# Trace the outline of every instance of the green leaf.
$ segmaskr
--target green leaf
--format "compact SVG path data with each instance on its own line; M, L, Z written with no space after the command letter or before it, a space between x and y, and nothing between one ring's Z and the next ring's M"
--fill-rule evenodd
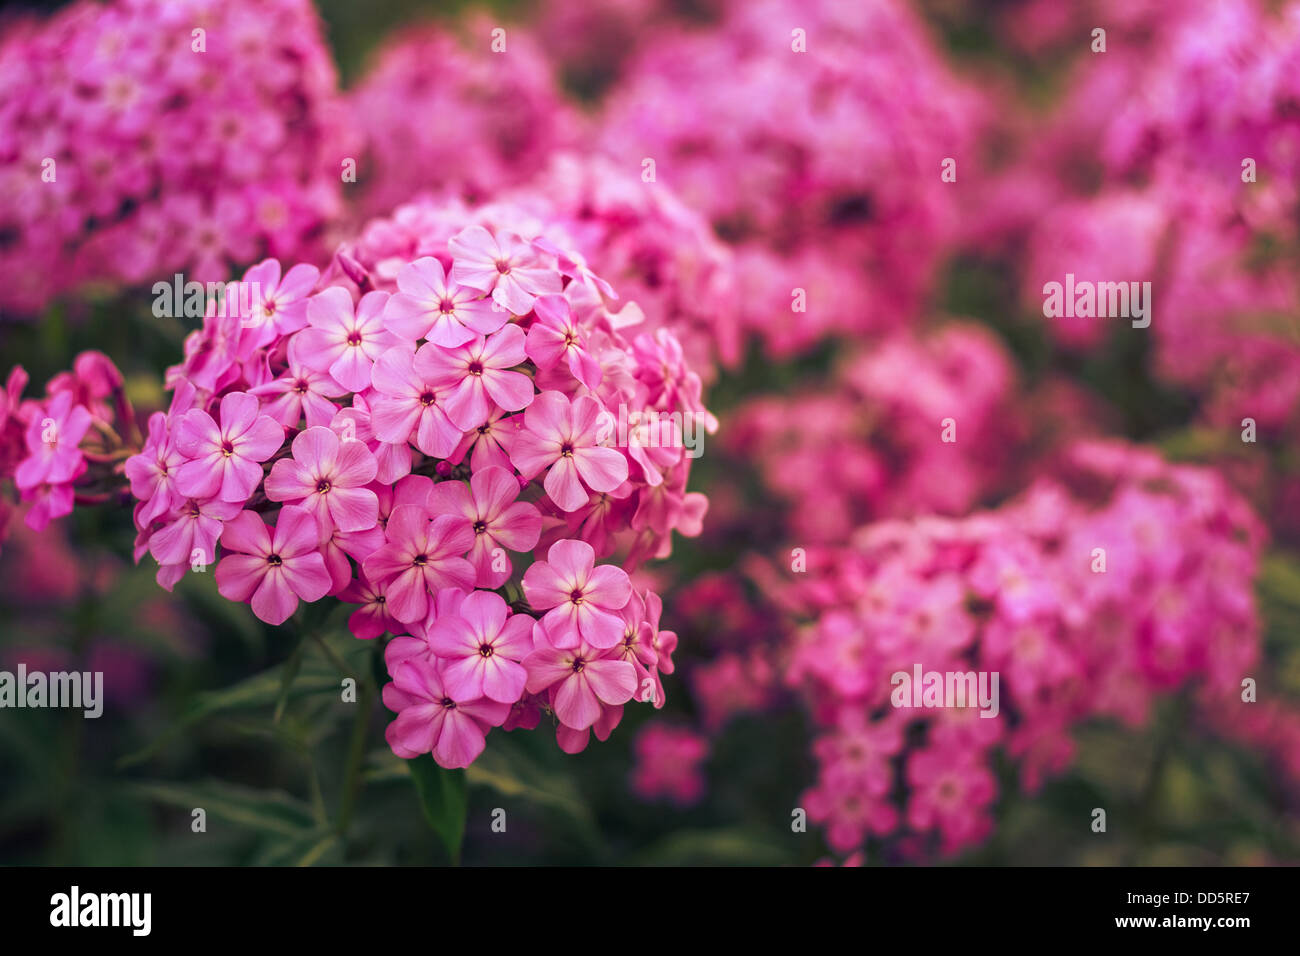
M459 864L468 807L466 773L462 770L447 770L437 765L430 754L425 754L408 762L411 776L426 820L444 843L454 866Z
M339 678L334 669L324 662L313 659L305 662L289 687L285 688L284 673L286 664L270 669L222 690L200 694L182 716L169 726L167 730L143 749L120 759L117 766L122 769L144 762L188 728L207 717L225 711L275 707L283 695L293 698L339 690Z
M201 807L209 817L227 821L256 832L294 838L304 838L319 827L308 804L282 791L257 790L219 781L209 781L192 785L175 784L164 782L144 782L127 785L130 790L148 799L190 811Z

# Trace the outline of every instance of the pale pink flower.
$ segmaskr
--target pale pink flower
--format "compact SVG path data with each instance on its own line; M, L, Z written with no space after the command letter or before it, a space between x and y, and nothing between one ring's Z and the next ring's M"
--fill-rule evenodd
M459 444L464 432L450 421L440 402L445 399L445 390L439 390L427 376L418 371L415 365L415 354L410 348L396 347L384 352L372 367L372 381L376 394L372 403L372 426L376 437L383 442L401 443L412 441L422 453L438 458L447 458ZM436 349L436 345L426 343L421 349Z
M363 568L370 580L386 585L389 612L399 620L410 622L422 619L427 613L430 594L447 587L456 587L471 591L476 575L474 568L463 556L473 542L473 532L463 521L451 516L441 516L430 522L428 512L419 506L405 504L394 507L388 521L386 531L387 543L363 561Z
M249 390L263 402L263 412L283 426L295 429L304 418L308 427L328 426L339 411L339 407L329 399L343 396L347 391L330 374L316 370L301 361L296 349L291 348L286 372L279 377Z
M493 308L492 302L484 297L484 290L448 281L442 263L435 258L426 256L402 266L395 277L399 292L392 296L384 310L384 323L390 331L410 341L425 339L438 345L453 348L471 341L478 334L489 334L501 328L510 316L503 310Z
M454 258L451 274L452 281L490 294L496 303L516 315L525 315L531 310L536 296L560 292L562 287L561 277L555 269L545 267L533 246L514 233L505 232L495 237L482 226L475 225L465 229L449 240L448 246Z
M522 410L530 404L534 396L533 382L529 376L509 369L526 362L524 333L515 325L509 325L489 337L477 335L457 348L421 348L415 358L415 369L420 376L447 391L440 401L448 418L463 431L475 428L484 423L496 407L510 412Z
M579 731L592 727L602 715L602 705L617 706L632 700L636 687L635 672L630 664L610 657L608 653L580 641L576 646L565 649L542 645L526 657L523 663L528 673L526 688L531 694L553 689L554 694L553 707L557 717L568 728Z
M310 327L302 330L291 340L290 354L308 368L329 374L345 392L359 392L371 386L371 369L375 360L388 348L398 344L398 338L385 329L383 315L390 294L384 292L368 292L355 305L346 289L331 287L312 297L307 304L307 319Z
M564 511L574 511L586 504L590 496L587 490L605 492L614 490L628 478L627 460L620 452L597 444L597 426L601 411L599 403L587 396L580 396L571 401L560 392L547 391L539 394L524 414L524 428L515 436L510 453L513 464L525 478L531 478L544 469L551 467L544 480L545 490L555 504Z
M601 365L585 346L585 334L576 317L568 300L562 295L540 296L533 304L537 319L530 328L527 337L527 355L542 369L549 369L563 359L572 375L594 392L599 387L602 377Z

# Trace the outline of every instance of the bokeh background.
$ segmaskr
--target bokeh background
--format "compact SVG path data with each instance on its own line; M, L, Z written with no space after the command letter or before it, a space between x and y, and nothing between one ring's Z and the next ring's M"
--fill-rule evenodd
M611 739L566 756L548 733L494 733L469 771L462 862L474 864L1282 864L1300 861L1300 295L1296 282L1300 115L1300 6L1265 2L1181 3L923 0L864 5L703 0L435 4L322 0L315 5L337 75L338 135L359 169L311 228L317 256L422 191L483 201L533 186L560 154L596 157L639 184L646 156L692 226L633 223L589 259L637 275L647 301L674 312L720 428L693 469L690 487L711 499L703 533L640 572L665 594L664 626L680 636L665 709L631 709ZM156 586L152 564L133 565L130 510L80 510L37 535L13 512L0 554L0 667L104 670L110 698L101 720L53 710L0 712L0 862L7 864L428 864L450 859L441 835L425 823L407 768L383 744L388 711L339 701L338 669L385 679L376 647L345 632L343 609L324 608L301 644L217 595L211 576L186 575L170 596ZM947 628L981 627L982 661L1000 662L1013 721L995 741L892 721L887 707L844 682L873 640L872 582L890 601L935 608ZM161 381L196 321L154 318L145 282L87 267L82 281L5 300L0 367L21 363L39 384L91 348L116 360L137 410L166 407ZM1122 319L1054 320L1042 315L1042 284L1070 273L1097 280L1153 282L1153 325L1141 331ZM0 275L61 270L23 229L19 189L1 191ZM931 545L954 538L993 542L956 605L946 605ZM1086 557L1067 569L1058 548L1108 541L1117 591L1096 596ZM7 6L9 37L65 5ZM1051 618L1054 636L1031 645L1015 627ZM884 748L865 769L844 754L851 741ZM718 256L727 282L706 288L697 273ZM222 277L258 258L235 250L215 267ZM191 808L207 809L207 832L191 832ZM494 28L506 30L507 53L489 50ZM1239 699L1244 677L1257 681L1257 702ZM1092 832L1092 809L1107 810L1107 832ZM955 446L940 439L949 415L960 430Z

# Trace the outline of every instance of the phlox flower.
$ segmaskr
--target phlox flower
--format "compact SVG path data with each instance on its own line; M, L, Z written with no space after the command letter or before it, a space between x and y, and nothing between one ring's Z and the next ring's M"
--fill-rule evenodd
M283 426L295 429L304 418L308 427L328 426L340 409L329 399L343 396L346 390L328 373L315 370L302 362L295 349L290 348L288 368L282 376L248 390L263 402L263 412Z
M389 613L387 606L386 586L373 584L363 570L338 596L342 601L360 605L348 618L348 628L355 637L366 640L374 639L386 632L397 633L403 630L403 625Z
M525 478L531 478L546 468L550 467L543 484L552 501L564 511L574 511L586 504L590 497L587 489L598 492L612 491L628 478L627 460L620 452L597 444L597 425L601 410L599 403L587 396L578 396L572 402L560 392L547 391L539 394L524 414L524 427L514 438L510 454L513 464Z
M225 523L221 536L221 544L227 553L218 565L215 575L219 593L230 600L249 603L255 615L266 623L280 625L294 612L300 599L310 603L324 597L332 588L332 582L319 549L319 530L312 514L295 506L287 506L280 511L275 528L270 528L255 512L243 511Z
M146 525L169 512L182 498L175 488L176 471L187 460L175 447L168 428L167 415L156 411L149 419L147 440L141 452L128 458L123 468L130 483L131 492L144 506L139 515L139 520Z
M428 375L416 368L414 351L404 347L396 347L384 352L372 367L372 383L376 393L372 404L372 426L376 437L382 442L401 443L412 441L423 454L445 459L454 451L464 434L450 421L442 404L446 397L446 390L437 388ZM432 349L438 347L427 343L421 349Z
M509 369L526 361L524 333L515 325L508 325L489 337L477 335L454 349L421 347L414 359L417 374L448 392L440 401L449 419L461 430L473 429L486 422L494 406L507 411L519 411L528 406L534 398L533 380L524 374Z
M149 551L162 568L177 567L184 573L196 558L204 564L211 564L215 559L215 549L224 521L234 518L241 510L242 502L226 502L216 498L197 500L192 498L186 500L165 519L166 523L148 538Z
M235 392L223 396L220 405L220 426L207 412L197 408L185 412L175 426L175 445L188 459L176 473L176 488L181 495L196 498L220 497L225 503L246 501L263 478L260 463L270 458L284 442L284 430L273 418L260 413L259 399L247 393Z
M306 313L309 326L293 337L290 346L290 356L309 369L329 374L345 392L358 392L370 387L373 363L384 350L397 344L399 339L385 329L383 315L390 293L375 291L367 293L354 305L350 294L344 288L330 287L308 300Z
M630 664L612 657L609 653L581 641L571 648L559 648L548 645L540 646L522 661L528 673L526 688L531 694L553 689L553 708L560 721L571 730L582 731L591 728L602 715L602 705L619 706L631 700L636 690L635 672Z
M532 652L534 618L525 614L509 615L506 603L499 595L489 591L475 591L463 600L458 614L440 617L430 628L429 645L434 654L443 661L442 677L448 693L458 699L471 699L485 696L494 701L512 704L522 696L527 674L520 662Z
M585 334L580 326L568 300L563 295L546 295L538 298L533 304L537 319L530 328L527 337L527 355L542 369L549 369L564 359L572 375L594 392L599 387L602 377L601 365L585 346Z
M409 341L424 339L443 347L454 348L472 341L476 336L489 334L501 328L510 316L503 310L493 308L493 303L484 297L485 290L448 281L443 265L438 259L426 256L404 265L397 271L396 282L399 292L393 295L384 308L384 324L392 332Z
M249 306L248 313L240 317L243 327L262 330L257 341L265 345L279 335L286 335L307 326L307 299L319 280L320 272L314 265L298 264L282 275L280 263L274 259L267 259L247 271L241 282L249 287L248 298Z
M342 442L330 428L310 427L297 435L292 444L292 458L277 460L266 480L265 491L270 500L298 504L311 513L324 535L334 528L344 532L364 531L376 526L378 519L378 500L375 492L366 487L376 476L377 465L374 457L361 441Z
M520 486L512 472L496 467L487 467L473 473L468 484L458 481L446 481L435 484L429 492L429 502L433 512L458 518L462 527L469 527L474 537L467 557L476 570L478 587L498 588L509 579L512 569L508 556L493 556L495 550L529 552L537 545L542 525L542 515L533 504L519 501Z
M440 766L450 769L467 767L483 752L487 730L504 722L511 704L496 702L483 697L472 699L456 696L445 685L437 664L428 660L411 659L397 664L393 669L393 681L383 687L383 699L386 707L399 714L386 730L386 738L395 754L407 760L430 752Z
M523 587L530 605L535 610L550 610L542 619L552 643L558 648L574 648L582 642L598 650L613 648L623 640L624 623L619 613L633 596L631 583L626 571L612 565L595 566L595 552L586 542L566 539L553 544L547 552L547 560L533 563L524 574Z
M453 281L491 294L492 300L515 315L525 315L532 310L534 301L538 296L562 291L561 277L555 270L542 266L540 258L533 246L517 235L506 231L495 237L482 226L475 225L465 229L449 240L448 246L454 258L451 275Z
M386 586L389 612L401 621L410 622L422 619L427 613L430 594L446 587L473 588L476 575L474 568L463 556L473 542L474 533L463 521L447 514L430 521L428 511L417 505L404 504L394 507L386 526L386 544L363 561L363 568L369 578Z
M75 403L72 392L62 391L53 397L45 410L33 415L27 426L25 437L27 455L18 465L14 474L15 483L20 490L27 491L42 484L55 485L70 484L84 469L86 463L78 446L93 422L91 413L84 407Z

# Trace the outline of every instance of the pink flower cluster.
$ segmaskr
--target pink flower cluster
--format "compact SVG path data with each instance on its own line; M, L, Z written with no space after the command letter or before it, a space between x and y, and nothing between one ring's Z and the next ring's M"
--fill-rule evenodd
M353 117L366 146L357 178L365 193L359 203L364 214L379 215L422 195L448 192L479 202L527 179L554 150L574 140L580 125L575 111L563 99L548 64L524 27L501 27L480 16L472 19L457 33L435 25L398 32L379 49L374 66L347 97Z
M898 332L874 349L852 354L841 362L832 380L817 389L788 396L762 396L744 404L725 428L725 445L734 456L755 462L768 490L789 509L785 523L793 540L806 544L843 540L844 531L873 519L925 513L961 514L1007 483L1011 454L1023 432L1013 362L995 337L973 323L950 323L924 336ZM949 441L943 440L946 420L953 422ZM816 476L816 494L809 495L810 476Z
M870 837L890 838L921 852L952 853L980 842L990 831L997 789L990 763L996 748L1018 762L1023 786L1031 791L1067 765L1073 752L1070 730L1083 720L1109 716L1133 727L1144 723L1155 695L1192 683L1217 708L1246 707L1235 694L1259 654L1259 628L1251 586L1264 536L1256 517L1215 472L1168 464L1153 453L1120 443L1083 442L1064 459L1061 479L1043 478L1003 508L958 519L932 518L883 522L863 527L850 545L815 551L807 575L796 575L786 592L772 592L804 626L788 648L787 683L801 692L821 732L814 744L820 777L803 799L810 818L823 824L832 849L848 854ZM912 709L893 700L896 672L912 674L918 665L926 672L999 674L998 716L983 717L978 706Z
M226 279L229 267L268 255L307 258L321 252L321 230L339 212L342 162L347 138L332 59L322 40L320 22L308 0L167 0L120 0L106 5L82 0L43 22L22 20L8 26L0 43L0 190L7 198L0 212L0 309L35 312L54 296L93 280L132 284L166 278L178 270L199 281Z
M599 127L599 146L633 169L653 160L656 180L676 190L691 207L705 211L722 238L737 244L748 265L739 284L743 322L781 356L805 349L828 333L859 333L894 328L912 319L942 251L954 236L953 196L939 174L945 159L975 164L972 147L982 111L978 100L950 74L919 22L901 3L842 4L766 0L730 5L723 23L702 32L666 26L642 51L606 103ZM794 299L796 288L806 291L804 303Z
M684 414L710 417L670 330L625 335L605 306L606 283L534 221L503 208L482 215L454 206L405 207L392 222L374 223L367 236L405 234L411 247L369 272L367 241L340 255L327 276L303 263L284 272L274 259L247 270L240 291L216 304L186 341L184 360L168 372L172 406L151 416L142 449L135 455L112 448L135 498L136 558L153 555L163 588L214 563L218 591L272 625L285 622L300 604L334 596L357 606L349 625L361 639L392 632L385 702L399 713L387 736L399 756L431 752L444 767L464 767L480 753L489 727L536 727L543 709L556 714L560 746L571 753L609 735L632 698L662 707L676 636L659 628L662 601L652 591L636 590L623 567L597 562L616 555L627 569L671 551L671 532L698 535L707 500L685 490L691 468L681 432ZM12 379L4 428L24 427L25 450L13 474L38 523L69 510L89 454L81 443L91 425L116 438L104 400L121 396L121 378L93 354L53 382L44 404L19 403L22 378ZM654 416L655 429L620 431L615 424L630 413Z
M705 793L705 781L700 765L708 757L709 749L707 740L689 729L652 724L644 727L638 734L634 744L636 764L631 777L631 789L644 800L667 799L680 806L689 806L699 801Z

